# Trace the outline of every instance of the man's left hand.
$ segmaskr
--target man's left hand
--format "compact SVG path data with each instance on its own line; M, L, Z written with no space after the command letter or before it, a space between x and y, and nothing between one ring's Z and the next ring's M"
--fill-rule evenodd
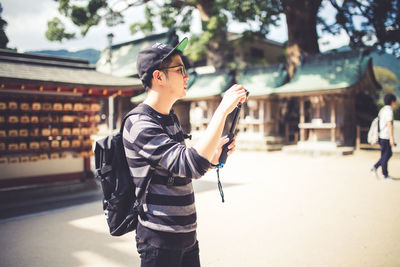
M224 145L229 142L229 138L226 136L220 139L217 149L211 161L211 164L216 165L220 164L219 163L219 159L222 151L223 144ZM235 150L235 142L236 136L234 136L233 139L232 143L228 146L229 151L228 152L228 156L232 154Z

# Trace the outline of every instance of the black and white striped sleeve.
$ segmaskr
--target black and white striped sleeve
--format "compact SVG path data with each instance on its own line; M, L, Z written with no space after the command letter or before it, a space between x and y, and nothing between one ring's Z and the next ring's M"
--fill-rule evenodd
M193 148L189 148L182 144L172 139L158 123L147 119L140 119L136 116L131 116L126 122L124 131L128 131L123 135L128 138L127 142L125 145L126 149L134 150L141 156L149 160L152 165L157 165L165 169L174 176L198 179L210 168L210 162L202 156Z

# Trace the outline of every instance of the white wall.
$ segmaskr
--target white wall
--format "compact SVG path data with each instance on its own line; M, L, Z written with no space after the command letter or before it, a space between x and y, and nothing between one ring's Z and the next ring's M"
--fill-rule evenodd
M400 152L400 121L396 120L394 122L394 135L395 141L397 144L397 146L393 148L392 149L393 152Z

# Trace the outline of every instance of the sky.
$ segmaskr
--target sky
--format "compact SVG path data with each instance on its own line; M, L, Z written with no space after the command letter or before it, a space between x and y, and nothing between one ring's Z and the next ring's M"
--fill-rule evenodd
M57 11L58 3L53 0L0 0L3 7L2 17L7 21L8 25L6 29L6 33L9 39L8 47L15 48L20 52L49 49L52 50L65 49L73 51L89 48L101 50L105 49L107 45L107 34L112 32L114 36L113 43L116 44L143 37L142 34L131 35L129 29L129 25L135 22L144 21L144 16L143 7L138 7L132 8L125 12L125 23L112 28L107 28L104 23L90 29L86 36L78 39L60 42L51 42L46 39L45 34L47 27L47 22L54 17L58 17L65 23L67 30L78 30L71 22L64 18ZM321 52L348 44L348 38L346 34L342 34L338 36L325 35L319 41ZM282 14L281 25L277 27L272 27L270 33L267 37L272 40L279 42L285 42L287 39L287 34L285 18ZM240 32L246 29L249 25L242 23L229 23L229 31L236 32ZM197 33L201 31L200 19L198 13L195 13L191 31ZM333 17L333 10L328 6L321 10L324 17ZM164 32L165 30L158 26L156 32Z

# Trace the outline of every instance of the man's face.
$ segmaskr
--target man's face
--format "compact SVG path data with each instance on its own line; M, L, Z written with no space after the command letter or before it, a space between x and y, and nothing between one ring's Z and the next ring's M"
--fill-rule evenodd
M168 72L166 89L170 95L176 97L177 99L182 98L186 95L186 91L187 83L189 77L186 73L184 65L182 60L180 56L176 55L172 57L172 61L171 62L164 71Z
M392 101L391 105L392 109L395 109L396 107L397 101Z

